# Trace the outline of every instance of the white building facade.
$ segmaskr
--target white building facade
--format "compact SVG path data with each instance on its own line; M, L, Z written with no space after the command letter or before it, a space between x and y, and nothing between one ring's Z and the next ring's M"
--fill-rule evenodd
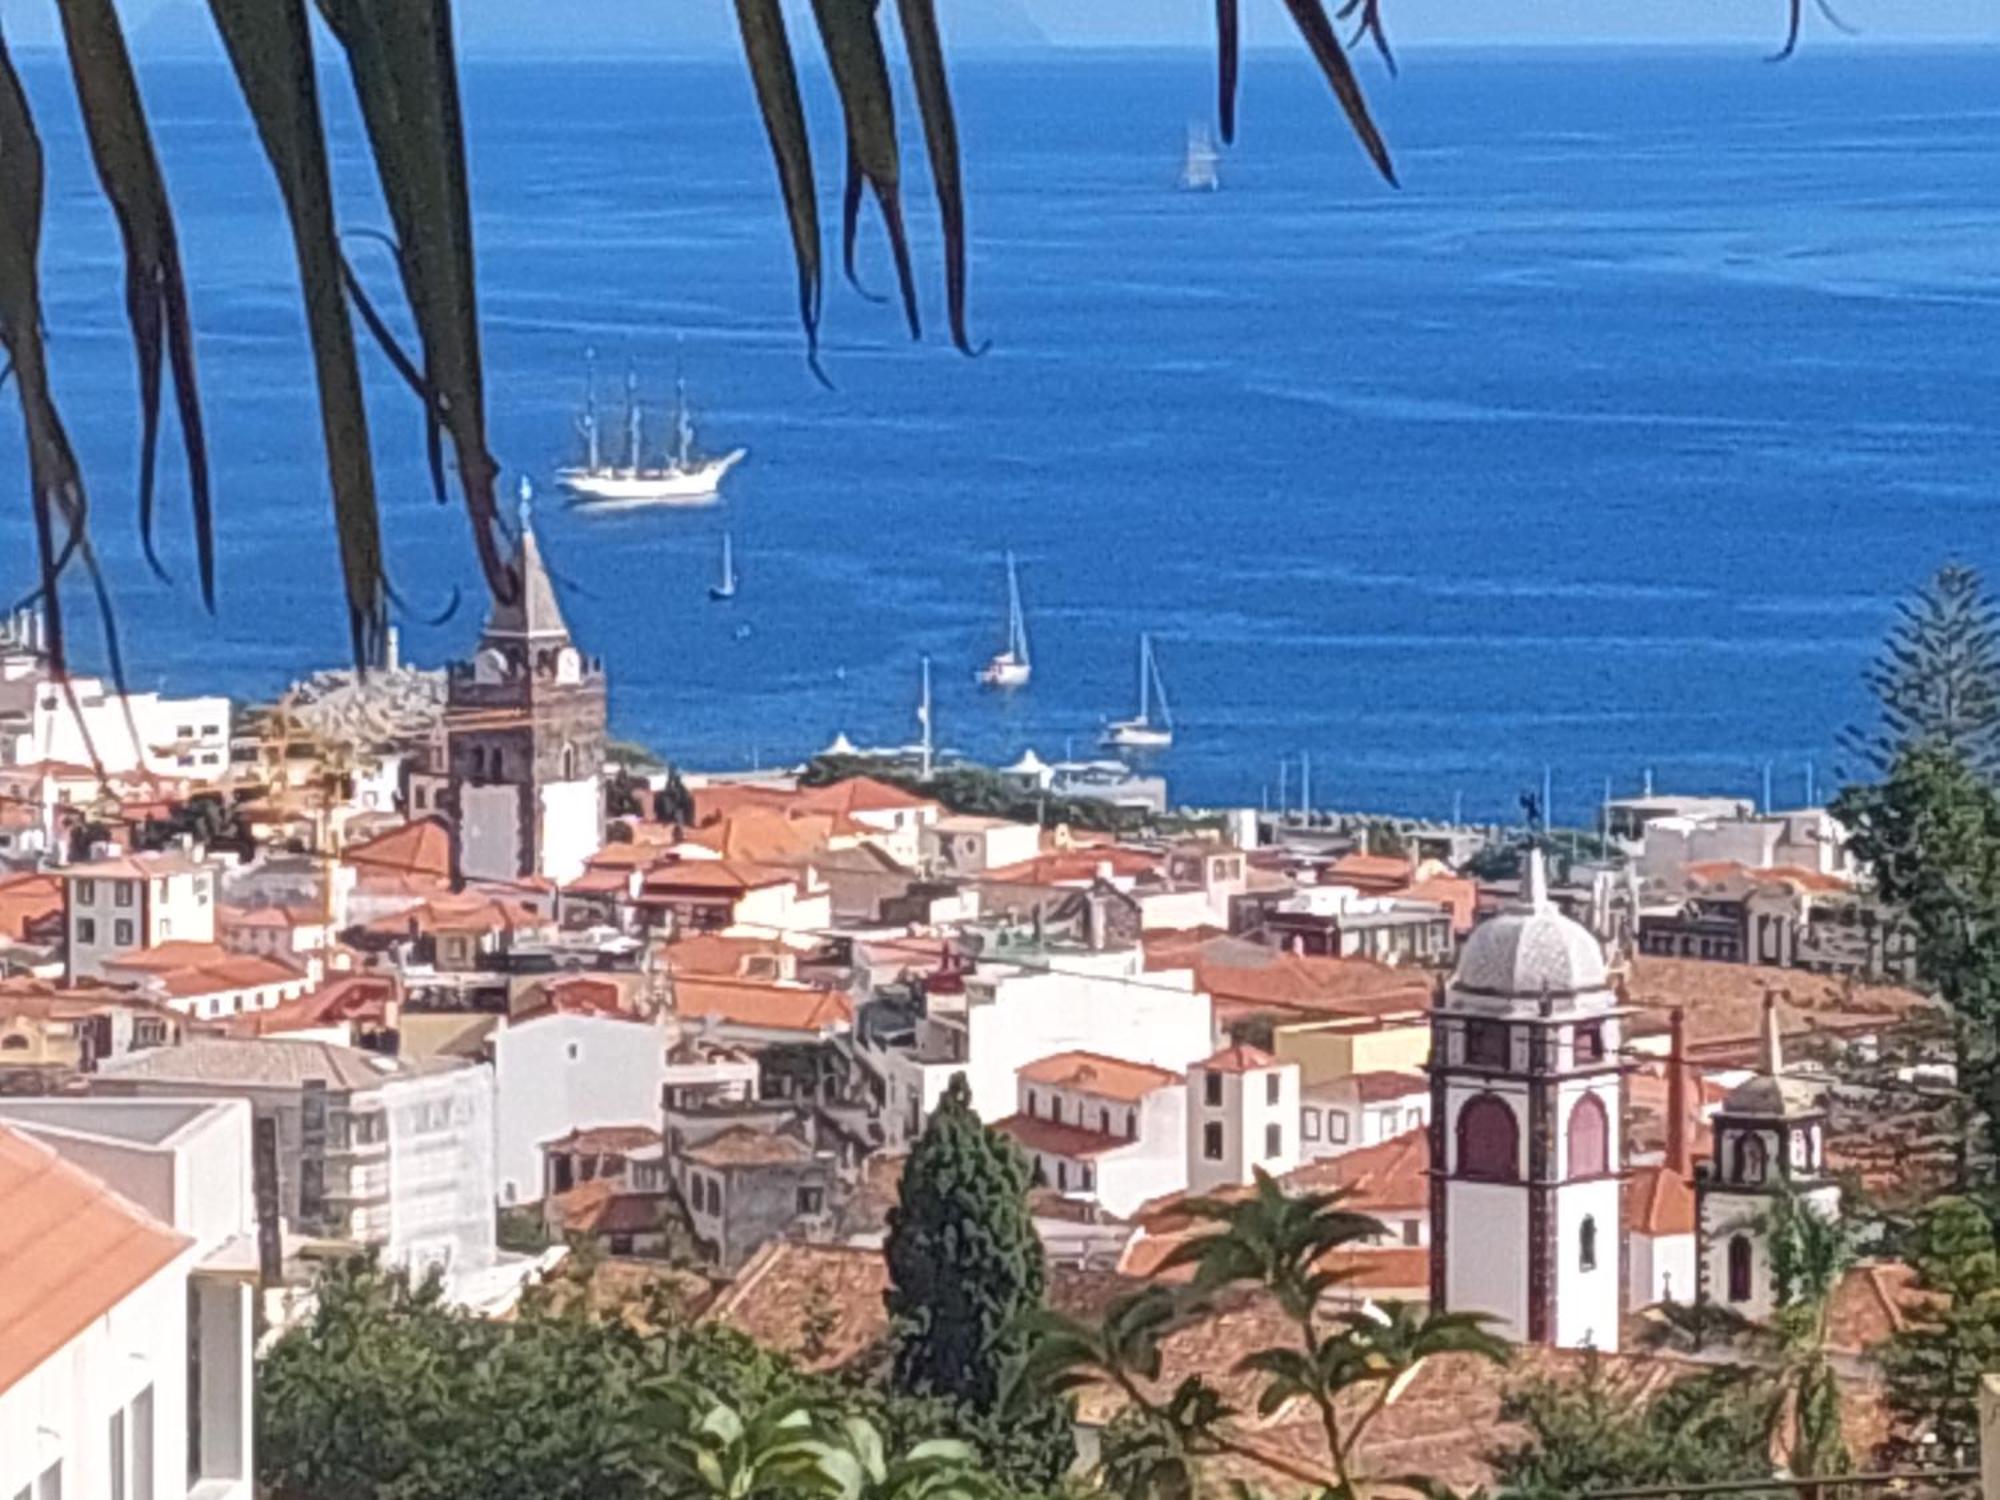
M1284 1062L1256 1048L1238 1044L1216 1053L1189 1069L1186 1151L1188 1186L1196 1192L1251 1183L1259 1170L1276 1177L1291 1171L1301 1160L1300 1070L1296 1064Z
M1561 1347L1618 1348L1621 1311L1622 1020L1598 939L1550 904L1540 850L1531 851L1526 900L1473 931L1432 1025L1432 1302L1437 1308L1488 1314L1509 1339Z
M554 1008L511 1022L496 1031L491 1040L496 1095L497 1191L500 1204L528 1203L542 1197L542 1145L578 1129L622 1125L657 1125L667 1073L667 1037L663 1022L632 1017L574 1014Z
M60 873L64 881L69 980L102 978L107 959L170 942L212 943L215 939L216 870L210 865L177 850L124 855L64 868Z

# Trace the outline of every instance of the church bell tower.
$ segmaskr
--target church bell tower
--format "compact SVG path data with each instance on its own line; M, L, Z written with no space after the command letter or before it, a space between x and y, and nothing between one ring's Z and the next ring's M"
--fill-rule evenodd
M1623 1066L1620 1059L1622 1019L1598 938L1551 904L1541 850L1529 850L1522 902L1474 929L1432 1018L1432 1304L1439 1309L1489 1314L1502 1337L1559 1347L1618 1348L1623 1300L1621 1195Z
M455 873L461 880L508 880L537 876L566 883L603 844L604 810L601 777L606 735L606 688L602 663L578 652L561 613L532 525L530 485L522 480L517 597L494 606L474 656L450 669L445 723L451 796L456 818Z

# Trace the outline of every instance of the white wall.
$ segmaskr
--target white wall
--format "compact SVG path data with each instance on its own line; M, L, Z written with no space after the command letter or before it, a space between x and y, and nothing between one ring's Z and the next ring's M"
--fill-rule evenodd
M384 1263L406 1266L419 1275L435 1265L472 1274L492 1266L496 1255L494 1076L491 1067L483 1064L399 1079L385 1085L380 1094L388 1122L388 1221L381 1236Z
M492 1038L496 1080L497 1176L498 1201L505 1204L539 1201L543 1189L541 1144L576 1129L616 1125L659 1126L666 1069L665 1029L654 1023L553 1013L503 1027Z
M1484 1312L1500 1320L1492 1331L1509 1340L1524 1341L1528 1333L1527 1192L1520 1185L1454 1180L1447 1183L1446 1305L1453 1312Z
M122 699L96 678L74 678L72 684L81 720L58 685L38 678L31 693L26 682L14 684L13 699L31 698L26 727L0 744L0 758L19 765L47 759L90 766L93 748L104 771L112 775L143 770L162 776L189 779L217 779L228 770L232 708L228 698L167 699L155 693L132 694Z
M1593 1347L1608 1353L1619 1348L1621 1205L1621 1183L1616 1177L1562 1186L1555 1193L1556 1234L1554 1343L1563 1348ZM1586 1271L1579 1260L1584 1219L1595 1220L1595 1265ZM1526 1239L1520 1242L1525 1260Z
M1634 1232L1629 1238L1630 1274L1629 1305L1635 1309L1649 1307L1665 1301L1692 1303L1696 1298L1696 1236L1690 1232L1656 1237Z
M602 786L596 778L554 783L543 786L540 793L540 874L565 884L581 874L587 862L602 847Z
M518 788L508 784L475 785L468 782L458 786L458 832L460 872L468 879L513 880L523 873L522 835Z
M1201 1192L1220 1185L1243 1185L1253 1181L1256 1167L1276 1176L1291 1171L1301 1160L1301 1118L1298 1065L1288 1063L1244 1073L1223 1072L1212 1075L1200 1068L1190 1070L1187 1086L1186 1174L1190 1188ZM1209 1128L1214 1123L1222 1126L1223 1152L1220 1160L1209 1159L1206 1143ZM1221 1081L1221 1104L1208 1105L1208 1077ZM1280 1150L1274 1155L1267 1150L1269 1127L1278 1128ZM1277 1102L1269 1098L1269 1079L1278 1080Z

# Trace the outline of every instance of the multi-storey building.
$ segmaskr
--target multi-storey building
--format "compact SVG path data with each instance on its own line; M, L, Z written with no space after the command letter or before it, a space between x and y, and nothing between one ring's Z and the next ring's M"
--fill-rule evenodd
M215 940L216 873L214 867L182 851L172 850L116 856L63 868L68 977L71 982L101 977L110 958L173 943L212 944Z

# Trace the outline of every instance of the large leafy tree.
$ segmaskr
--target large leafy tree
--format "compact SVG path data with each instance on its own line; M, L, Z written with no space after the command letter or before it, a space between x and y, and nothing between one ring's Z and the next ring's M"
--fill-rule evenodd
M2000 619L1975 570L1954 563L1945 565L1916 595L1899 606L1899 615L1866 679L1878 702L1879 722L1874 730L1849 736L1878 772L1887 774L1904 755L1924 749L1954 757L1984 779L2000 771Z
M1910 1322L1894 1336L1881 1357L1895 1424L1884 1456L1891 1464L1940 1457L1951 1463L1978 1450L1978 1393L1981 1374L2000 1367L2000 1263L1992 1219L1976 1202L1958 1197L1939 1200L1927 1208L1918 1221L1910 1254L1923 1296L1910 1308Z
M1937 746L1919 745L1900 754L1881 783L1848 788L1833 807L1850 832L1850 846L1871 872L1877 893L1912 930L1918 977L1947 1005L1953 1017L1953 1043L1963 1097L1956 1135L1960 1186L1989 1185L2000 1101L2000 1070L1995 1067L1994 1023L2000 1016L2000 792L1957 753ZM1973 1150L1979 1120L1984 1120L1986 1151Z
M884 1296L894 1329L894 1377L899 1388L915 1395L941 1397L987 1415L996 1412L1025 1354L1024 1320L1042 1308L1046 1283L1045 1257L1027 1205L1029 1166L1010 1140L985 1126L971 1107L970 1089L961 1073L953 1079L904 1166L898 1203L890 1213L885 1255L892 1284ZM1074 1457L1066 1403L1042 1399L1009 1412L1005 1440L994 1444L989 1455L1013 1474L1052 1485Z

